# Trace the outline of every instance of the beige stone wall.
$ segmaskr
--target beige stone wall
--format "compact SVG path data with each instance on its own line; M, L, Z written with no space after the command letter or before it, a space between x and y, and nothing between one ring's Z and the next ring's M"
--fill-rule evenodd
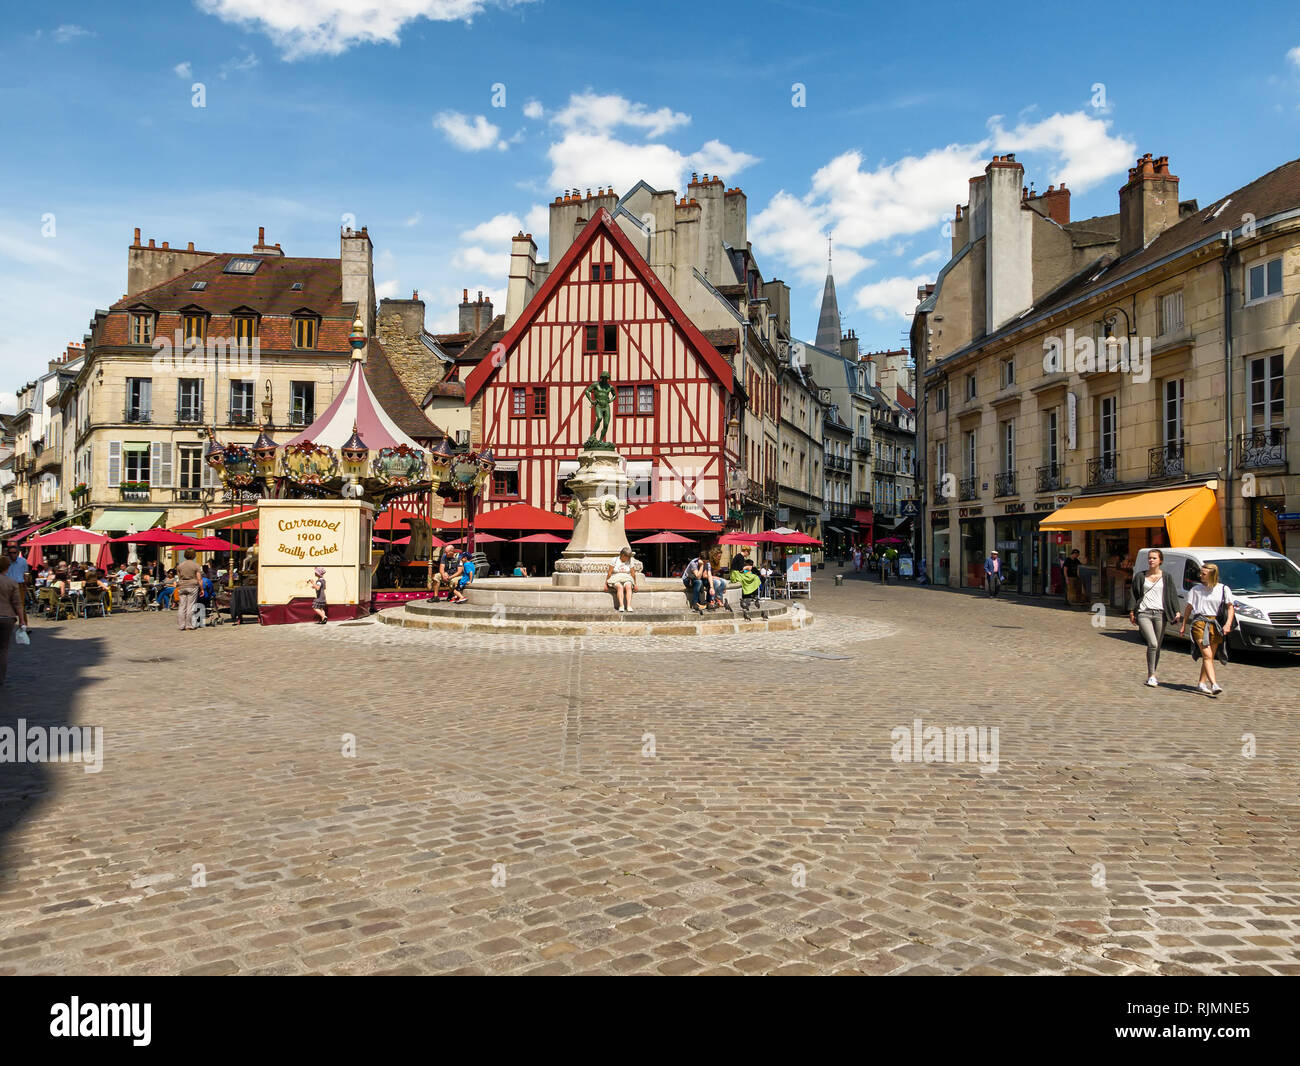
M446 367L418 338L409 328L413 323L405 321L401 313L395 312L381 313L378 323L378 338L382 344L397 375L409 392L418 402L427 394L429 388L445 376Z

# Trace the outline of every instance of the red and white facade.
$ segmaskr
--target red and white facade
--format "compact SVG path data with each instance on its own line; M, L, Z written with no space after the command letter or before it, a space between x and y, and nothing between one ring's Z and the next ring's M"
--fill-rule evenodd
M498 468L483 500L487 510L522 501L547 510L560 509L560 480L576 470L578 455L594 428L594 412L583 391L605 371L618 391L608 438L617 447L638 483L632 505L665 500L714 516L726 512L726 469L736 459L726 451L726 416L733 383L731 366L688 318L606 210L601 209L572 244L490 357L484 359L466 380L466 401L482 407L482 446L493 451Z

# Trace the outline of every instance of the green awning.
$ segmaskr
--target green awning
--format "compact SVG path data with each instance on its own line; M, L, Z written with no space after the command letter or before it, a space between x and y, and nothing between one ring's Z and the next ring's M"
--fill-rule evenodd
M106 510L89 528L93 531L123 534L130 532L140 532L155 527L165 516L167 511L139 510Z

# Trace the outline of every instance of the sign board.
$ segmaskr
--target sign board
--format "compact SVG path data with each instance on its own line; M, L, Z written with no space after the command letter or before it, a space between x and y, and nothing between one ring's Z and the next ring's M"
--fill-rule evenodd
M919 515L919 506L916 500L905 500L902 504L901 514L905 517L914 517Z
M336 500L263 500L259 506L258 577L258 604L271 610L272 616L285 613L292 601L315 598L309 583L317 566L326 568L327 602L333 607L351 608L348 615L369 605L371 585L371 532L374 510L367 502Z
M1067 450L1075 450L1077 446L1077 439L1078 399L1076 393L1070 392L1066 394L1067 406L1067 429L1066 446Z
M897 571L900 577L909 577L913 576L913 560L911 556L901 556L897 561Z
M1014 514L1024 513L1026 509L1026 505L1022 502L1016 503L1009 503L1005 505L1004 513L1009 515Z
M806 555L791 555L786 557L786 573L787 581L810 582L812 574L811 563L811 556Z

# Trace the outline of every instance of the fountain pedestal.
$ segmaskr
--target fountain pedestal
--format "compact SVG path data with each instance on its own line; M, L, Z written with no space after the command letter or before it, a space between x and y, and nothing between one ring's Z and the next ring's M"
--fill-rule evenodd
M579 453L579 471L567 481L574 498L569 508L576 521L571 540L555 564L552 580L556 587L604 589L609 565L617 559L621 549L629 546L624 521L628 507L627 498L632 479L622 470L619 452L612 447L589 447ZM634 560L634 569L642 570L641 561Z

